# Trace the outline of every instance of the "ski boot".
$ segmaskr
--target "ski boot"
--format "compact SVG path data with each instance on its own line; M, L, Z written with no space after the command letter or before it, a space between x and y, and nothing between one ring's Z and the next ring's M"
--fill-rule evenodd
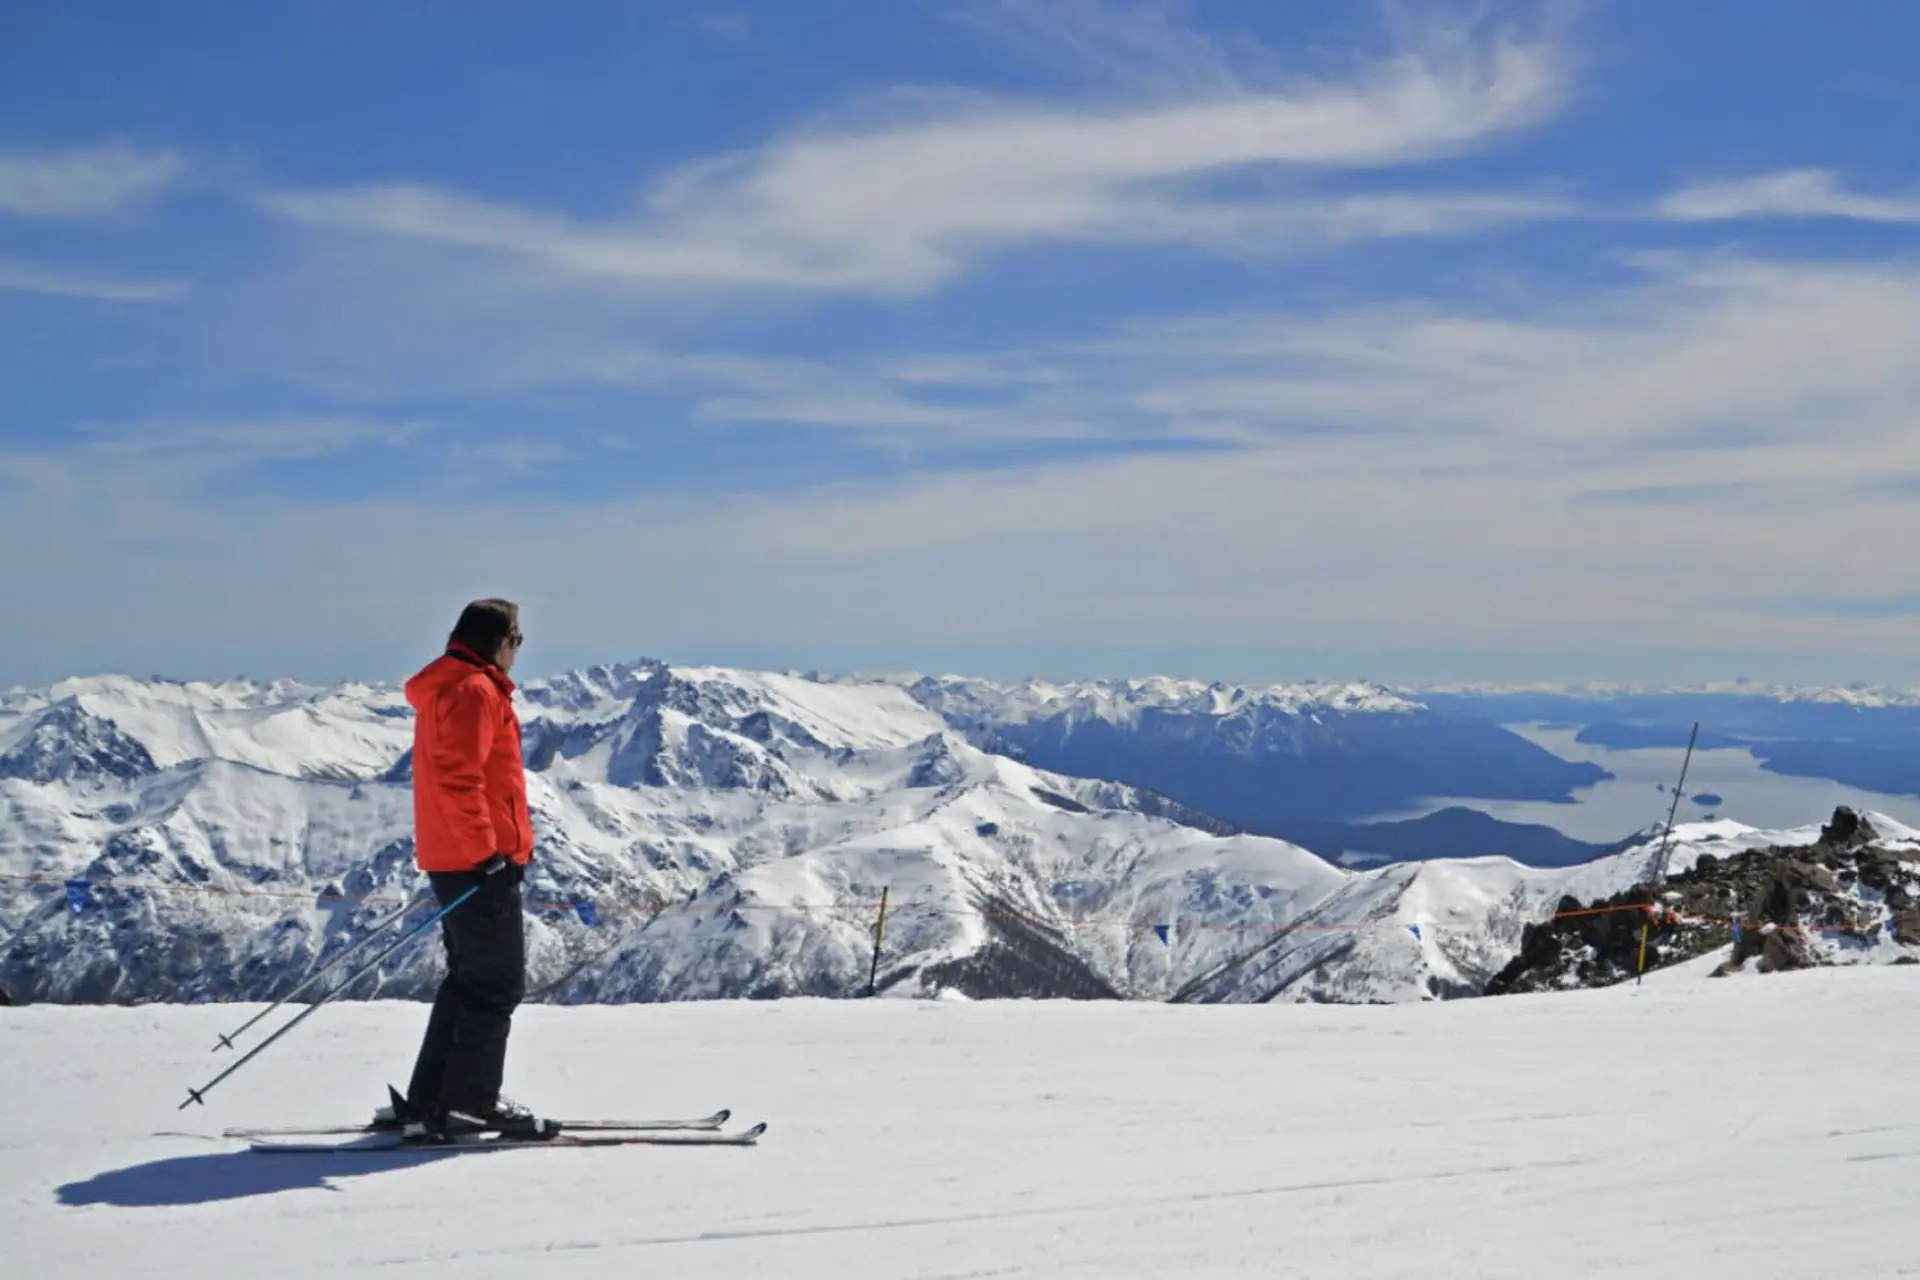
M544 1141L557 1135L562 1128L558 1122L534 1116L530 1110L504 1097L498 1097L491 1107L470 1109L446 1109L404 1123L402 1133L408 1141L427 1143L447 1143L474 1140L485 1134L496 1134L499 1141Z

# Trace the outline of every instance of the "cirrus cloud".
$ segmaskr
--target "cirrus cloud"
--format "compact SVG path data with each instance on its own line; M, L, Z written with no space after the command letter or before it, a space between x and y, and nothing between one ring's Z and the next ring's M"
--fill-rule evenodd
M1886 223L1920 223L1920 196L1870 196L1847 191L1832 170L1808 168L1781 171L1731 180L1693 184L1674 193L1661 202L1660 211L1669 218L1685 221L1709 221L1754 218L1833 218Z
M910 118L797 132L756 150L689 165L654 182L634 216L601 223L414 183L269 192L261 205L289 221L329 230L420 240L510 255L578 280L634 286L820 290L884 296L919 295L952 279L980 255L1026 244L1071 241L1218 245L1299 244L1366 236L1446 234L1555 212L1554 201L1451 193L1328 199L1283 186L1257 199L1225 200L1206 191L1208 180L1260 174L1277 181L1323 171L1393 167L1459 153L1542 121L1558 106L1562 85L1553 48L1501 39L1464 51L1385 58L1340 82L1304 82L1264 91L1216 84L1147 102L1042 106L976 98L939 100Z
M26 152L0 152L0 214L45 218L86 218L122 211L160 193L179 180L186 171L185 161L173 152L143 150L119 141L88 148Z

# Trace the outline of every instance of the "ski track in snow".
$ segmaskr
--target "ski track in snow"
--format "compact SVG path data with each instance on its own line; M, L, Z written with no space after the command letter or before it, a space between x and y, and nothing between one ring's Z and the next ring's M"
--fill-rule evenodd
M517 1020L508 1091L554 1114L695 1114L730 1105L734 1126L771 1122L758 1148L554 1150L492 1154L260 1156L216 1135L225 1126L359 1120L408 1068L426 1008L390 1002L330 1006L185 1113L174 1106L225 1063L207 1048L257 1005L0 1008L0 1226L9 1274L25 1276L746 1276L763 1277L1200 1276L1402 1277L1677 1276L1806 1277L1920 1274L1901 1226L1920 1176L1920 1121L1909 1121L1920 968L1890 966L1709 979L1697 964L1655 974L1642 986L1433 1004L1184 1007L1120 1002L772 1001L527 1009Z

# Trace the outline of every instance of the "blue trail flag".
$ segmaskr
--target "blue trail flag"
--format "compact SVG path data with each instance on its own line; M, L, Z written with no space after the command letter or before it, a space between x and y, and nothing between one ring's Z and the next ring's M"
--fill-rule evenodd
M1170 945L1169 940L1169 936L1170 926L1166 924L1155 924L1153 928L1163 945Z
M68 903L73 913L79 914L89 905L90 882L84 879L68 880L65 885Z
M1422 938L1420 925L1416 924L1410 924L1407 927L1412 935L1417 939Z
M575 904L576 911L581 922L589 927L596 927L598 922L597 910L592 900L582 899Z

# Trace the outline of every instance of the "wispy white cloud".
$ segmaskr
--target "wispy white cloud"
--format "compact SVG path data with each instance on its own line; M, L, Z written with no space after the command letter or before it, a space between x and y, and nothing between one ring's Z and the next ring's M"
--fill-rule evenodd
M1256 201L1224 202L1195 185L1205 179L1252 172L1295 173L1402 165L1458 153L1544 119L1557 105L1563 87L1552 47L1497 41L1440 56L1408 55L1377 61L1338 81L1298 81L1273 89L1210 88L1142 102L1046 106L998 101L944 99L906 119L816 128L780 139L759 150L691 165L656 182L635 217L603 224L413 184L270 193L262 205L291 221L334 230L409 238L508 254L576 279L648 287L769 288L908 295L938 287L985 253L1051 240L1285 246L1361 236L1449 234L1554 211L1550 201L1454 194L1317 200L1290 189Z
M1310 250L1365 240L1464 236L1490 231L1502 226L1590 216L1584 206L1570 198L1548 195L1438 191L1417 193L1378 193L1336 197L1300 197L1282 200L1185 204L1175 201L1143 201L1128 209L1125 224L1112 239L1193 244L1252 253Z
M120 141L89 148L32 152L0 152L0 214L48 218L83 218L119 212L150 198L177 182L187 171L185 160L170 151L141 150Z
M852 432L933 440L1057 443L1070 432L1232 441L1231 448L1064 458L1025 465L842 483L782 494L687 493L586 501L518 496L502 485L461 492L457 503L320 499L227 509L198 498L180 450L231 453L223 433L171 435L160 466L125 440L64 468L59 492L14 469L17 489L0 508L0 537L58 546L69 573L112 577L114 607L164 619L187 574L219 588L197 594L192 626L218 625L263 644L322 625L382 631L423 624L417 581L392 546L458 545L443 578L449 593L515 586L546 616L546 636L695 646L749 633L771 640L1094 643L1120 632L1136 643L1454 646L1587 652L1644 647L1887 651L1920 640L1916 619L1782 616L1766 604L1787 596L1865 598L1920 592L1909 548L1920 534L1920 508L1885 478L1920 475L1920 374L1907 356L1920 340L1920 268L1706 258L1655 261L1638 283L1573 300L1395 305L1145 322L1112 334L1035 350L937 352L843 364L635 350L603 377L690 383L709 417L836 424ZM275 449L334 448L385 427L294 423ZM87 601L71 598L54 620L82 635ZM42 567L0 564L0 591Z
M204 484L263 464L310 461L335 457L366 447L395 448L416 441L432 429L428 424L339 417L278 416L239 420L159 420L85 424L34 445L0 449L0 478L9 479L37 498L57 505L76 501L103 529L112 527L122 513L168 508L172 504L197 504Z
M1834 171L1807 167L1723 181L1700 183L1686 187L1665 198L1658 208L1664 216L1681 221L1707 221L1768 218L1785 219L1833 218L1886 223L1920 223L1920 195L1871 196L1845 190Z
M1381 305L1341 314L1149 323L1104 349L1135 367L1161 358L1186 372L1153 392L1161 411L1356 425L1396 422L1427 433L1637 448L1685 446L1737 425L1749 435L1818 433L1827 438L1904 411L1920 397L1920 369L1909 357L1920 337L1920 273L1910 264L1851 267L1711 258L1648 259L1650 277L1634 288L1502 314L1431 305Z
M0 258L0 292L13 291L85 299L133 302L171 301L183 297L193 288L188 281L151 279L143 280L108 277L85 271Z
M1071 341L811 358L680 348L646 307L671 291L788 290L902 297L940 288L996 252L1049 243L1131 243L1260 253L1395 236L1448 236L1557 218L1611 219L1657 238L1668 223L1767 216L1920 221L1909 197L1859 195L1826 170L1792 171L1596 205L1546 190L1441 190L1351 177L1483 149L1553 113L1566 85L1557 48L1510 39L1437 44L1310 81L1280 74L1262 50L1201 40L1159 11L1031 3L971 12L1099 91L1040 104L955 96L898 100L664 175L629 216L604 221L415 184L266 193L263 207L318 234L230 312L209 342L242 366L373 402L453 395L474 403L564 388L570 404L632 396L646 430L594 444L617 410L560 442L469 437L460 449L411 451L420 500L370 500L343 489L236 510L206 483L255 466L413 443L412 428L353 418L141 427L96 434L75 448L0 454L0 540L60 547L57 559L0 563L0 595L53 601L31 621L47 638L107 632L128 611L182 634L215 626L255 651L331 628L402 639L441 620L399 547L434 546L448 599L506 589L526 596L550 638L693 645L739 636L828 641L1188 642L1561 647L1888 647L1920 641L1920 619L1777 616L1758 605L1785 596L1873 599L1920 591L1909 555L1920 513L1897 478L1920 475L1920 267L1911 261L1787 262L1714 255L1641 258L1629 284L1564 288L1550 272L1463 300L1412 283L1398 299L1120 321ZM663 434L716 424L840 429L834 448L992 455L993 468L888 476L777 494L722 491L555 501L500 474L591 467L603 493Z
M1040 356L1056 377L1049 395L1086 405L1124 403L1171 435L1241 429L1236 450L1050 462L798 496L754 512L755 533L802 564L844 564L872 593L864 626L912 628L920 610L971 639L1011 639L942 602L984 591L1031 636L1088 644L1117 626L1142 642L1353 643L1574 649L1706 646L1728 653L1769 646L1868 651L1920 637L1913 619L1780 618L1764 607L1784 591L1866 596L1920 590L1920 574L1904 551L1920 527L1910 496L1873 483L1920 467L1920 375L1903 355L1920 336L1920 271L1725 261L1677 267L1638 286L1584 302L1477 315L1390 306L1336 315L1202 318ZM1023 413L1018 404L999 415L1002 431Z
M1090 438L1258 443L1314 435L1393 436L1439 442L1455 460L1510 459L1564 467L1573 454L1650 459L1664 467L1673 454L1717 455L1716 465L1743 466L1770 449L1871 437L1920 402L1920 371L1909 355L1920 343L1920 269L1910 264L1855 267L1715 257L1649 258L1637 284L1581 298L1497 307L1398 301L1334 310L1142 319L1102 336L1046 348L827 361L625 347L581 359L549 376L692 389L698 419L840 427L892 443L919 441L948 448ZM1858 465L1859 457L1840 449L1816 473Z

